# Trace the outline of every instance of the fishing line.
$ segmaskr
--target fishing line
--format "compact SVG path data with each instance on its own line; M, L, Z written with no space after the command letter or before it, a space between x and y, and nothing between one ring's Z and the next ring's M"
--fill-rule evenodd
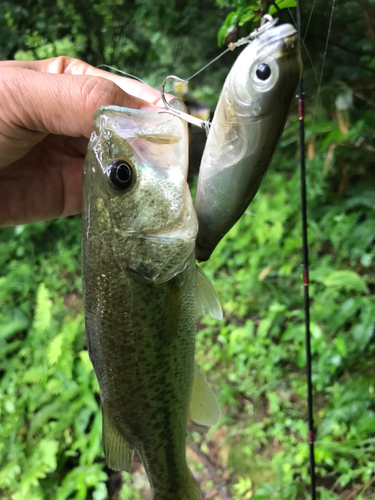
M237 43L244 39L241 39L234 43L235 47L226 49L213 59L205 65L195 73L185 80L185 82L190 82L191 80L202 72L222 57L227 53L233 51L237 46L242 45ZM172 89L168 92L173 92L177 87L178 89L179 84L175 85L177 86L172 87Z
M307 214L306 191L305 137L304 118L304 104L303 81L302 76L299 84L298 107L300 146L300 168L301 190L301 208L302 230L303 256L303 276L304 298L306 364L307 392L308 414L308 437L310 468L311 488L311 499L316 500L316 484L315 461L314 442L315 438L313 412L313 397L312 374L311 340L310 323L309 273L308 237L307 230ZM296 4L297 24L297 29L299 37L299 42L301 47L301 23L300 0L297 0Z
M314 64L311 56L306 44L304 40L302 40L303 46L306 52L306 54L308 58L311 65L311 68L314 76L315 82L317 85L318 87L318 78L317 74L315 70Z
M319 97L320 89L321 87L326 58L329 40L331 31L333 16L335 5L335 0L332 0L332 4L330 17L327 35L324 54L323 57L322 67L319 81L318 90L315 102L314 110L313 114L314 120L314 124L315 122L316 116Z
M316 0L314 0L313 3L312 8L311 8L308 20L306 27L305 32L303 39L303 41L304 43L307 35L311 20L312 16L315 6Z
M311 65L312 70L316 84L318 85L318 79L313 62L309 51L305 42L305 39L306 38L301 39L300 37L300 45L302 40L302 45L305 51ZM298 32L298 29L297 22L294 18L293 14L290 8L288 6L288 11L292 20L293 24L296 28ZM306 37L307 32L307 28L306 27L305 37ZM312 12L311 10L310 14L309 23L311 16ZM314 0L314 4L315 4L315 0Z
M119 73L120 73L131 78L139 81L144 84L148 86L151 86L148 84L140 78L134 75L128 73L119 69L106 64L101 64L96 67L98 68L107 68Z
M218 60L228 52L229 52L232 50L228 48L225 50L220 54L208 63L195 73L193 75L186 79L186 82L188 82L196 76L202 72L212 64Z
M288 9L287 7L290 16L292 20L294 27L298 28L297 27L297 22L294 18L293 14L291 10L292 9L288 7Z
M307 23L304 36L302 40L304 49L305 49L308 58L311 65L311 66L315 81L318 87L318 79L314 64L312 60L312 58L306 44L306 39L308 31L316 3L316 0L314 0L311 8L310 11Z
M222 57L227 53L232 51L234 49L228 48L226 49L213 59L205 65L195 73L185 80L186 82L190 82L190 80L194 78ZM150 87L150 85L139 77L133 75L119 69L106 64L102 64L97 66L97 68L107 68L139 81L144 84ZM177 89L180 84L177 84L168 91L169 93Z
M230 43L227 48L192 75L184 80L185 82L189 82L198 75L229 52L231 52L236 48L242 45L249 43L264 29L262 23L260 27L254 30L247 36L240 39L233 43ZM106 64L102 64L97 66L97 68L107 68L119 73L137 80L146 85L151 86L138 77L130 74L126 72ZM272 16L266 14L261 20L267 20L270 25L276 25L277 19L273 20ZM177 89L181 83L177 84L168 91L170 93ZM310 54L308 52L308 56L311 62ZM291 14L294 24L295 24L292 14ZM290 13L290 9L288 8L288 9ZM315 76L315 70L314 73Z
M189 82L195 77L206 69L212 64L218 60L226 54L226 53L234 51L238 47L249 43L255 38L263 31L277 24L278 19L273 19L271 15L265 14L261 20L261 24L259 28L254 29L248 36L241 38L235 42L229 44L227 49L226 49L208 63L195 73L188 78L183 81ZM169 93L173 91L180 85L178 84L169 91Z

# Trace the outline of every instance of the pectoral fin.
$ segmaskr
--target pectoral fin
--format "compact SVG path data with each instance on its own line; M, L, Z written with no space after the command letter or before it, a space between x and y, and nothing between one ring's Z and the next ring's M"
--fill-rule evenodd
M213 285L202 269L197 265L196 274L197 303L197 305L199 310L204 314L208 313L214 318L219 320L223 319L223 314L221 306L218 297L217 293Z
M117 429L105 403L102 403L101 407L102 409L103 428L102 437L106 463L108 467L115 471L124 471L129 472L132 464L134 449Z
M189 409L189 418L199 425L210 426L217 424L220 416L220 407L213 392L207 383L198 366L196 364L195 368L192 392Z

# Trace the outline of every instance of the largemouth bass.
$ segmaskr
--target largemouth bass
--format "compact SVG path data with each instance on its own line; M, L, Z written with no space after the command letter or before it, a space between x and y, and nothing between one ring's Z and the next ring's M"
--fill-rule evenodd
M186 437L188 416L200 424L211 425L218 421L219 409L214 395L194 365L197 303L217 317L221 317L221 308L212 285L196 266L194 253L197 230L197 221L186 179L188 162L188 134L186 124L172 115L114 107L101 107L94 114L94 131L91 137L85 161L82 230L84 303L88 349L100 387L103 422L103 445L107 464L112 469L129 471L135 448L141 458L149 479L154 500L201 500L202 494L186 463Z
M255 195L267 170L280 137L284 128L288 111L298 83L302 69L297 33L293 25L285 24L280 26L269 28L252 41L241 53L235 62L225 81L214 116L202 158L194 203L199 223L196 254L198 260L204 261L208 259L218 243L241 216Z

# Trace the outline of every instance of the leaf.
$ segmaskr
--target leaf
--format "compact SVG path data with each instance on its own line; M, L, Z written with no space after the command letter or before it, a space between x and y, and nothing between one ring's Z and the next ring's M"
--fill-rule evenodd
M348 199L347 199L345 203L348 208L353 208L363 206L370 208L375 209L375 191L373 190L369 190L367 191L363 191L359 196L355 196Z
M287 8L291 8L296 7L296 0L276 0L276 2L277 6L281 9Z
M237 22L239 15L239 11L235 12L233 12L228 15L224 23L224 27L225 25L228 29L230 28L237 23Z
M55 500L67 500L77 490L84 492L84 496L80 495L79 498L87 498L87 489L94 484L97 484L101 482L104 482L109 478L103 470L103 464L92 464L90 465L76 467L67 473L62 482L61 488L55 498ZM89 481L85 481L87 477Z
M39 479L45 478L48 472L55 470L57 465L56 458L59 445L58 441L49 439L43 439L38 445L32 456L32 466L23 476L21 482L21 487L25 489L29 488L32 485L37 485Z
M47 382L48 376L47 370L45 366L33 366L23 374L23 380L26 382L40 384L44 384Z
M87 372L92 373L93 369L93 368L89 355L88 351L84 350L83 350L79 352L79 356L81 361L84 368Z
M48 347L47 352L47 358L50 365L54 365L58 360L61 354L62 350L62 346L64 337L62 333L60 333L51 341Z
M258 277L258 281L263 281L266 277L272 270L272 268L271 266L267 266L259 273Z
M351 297L341 304L338 314L332 315L329 319L329 325L332 330L337 330L342 327L345 323L356 315L357 311L361 308L362 302L362 297Z
M29 435L32 436L42 429L44 424L51 419L56 419L60 414L66 410L66 403L59 398L54 398L51 403L38 410L38 412L33 415L29 431Z
M18 464L16 460L12 460L4 466L0 472L0 487L4 488L6 487L10 487L14 481L16 481L17 476L21 473L21 468L19 464Z
M362 322L354 328L353 333L354 340L356 341L356 347L361 350L364 350L374 335L375 331L375 307L369 307L364 313Z
M294 0L276 0L276 2L275 2L278 8L277 10L274 5L271 5L268 11L268 13L272 15L278 12L278 9L281 10L288 8L292 8L296 6L296 1Z
M319 490L321 497L320 495L321 500L340 500L341 497L340 497L333 492L324 488L318 488L318 492Z
M44 334L48 329L51 323L51 313L52 303L49 297L49 293L44 283L40 283L37 294L37 300L34 319L34 326L36 333L40 336Z
M327 287L337 287L342 288L347 290L351 290L361 292L368 292L368 288L363 279L359 274L353 271L349 270L341 270L339 271L335 271L329 274L324 281L324 285Z
M5 324L0 324L0 337L7 339L11 337L16 333L23 331L27 328L28 324L28 322L26 318L24 319L17 319L13 321L9 322Z
M257 9L257 7L255 6L250 6L247 11L241 15L239 22L239 26L243 26L246 23L250 21L254 22L257 19L255 18L259 18L258 14L256 13Z
M217 37L218 42L218 46L220 46L224 45L226 37L227 37L228 33L228 28L225 26L223 26L219 29Z
M322 143L322 150L324 150L328 149L331 144L334 143L339 143L344 139L345 135L338 129L334 129L328 134L327 135Z

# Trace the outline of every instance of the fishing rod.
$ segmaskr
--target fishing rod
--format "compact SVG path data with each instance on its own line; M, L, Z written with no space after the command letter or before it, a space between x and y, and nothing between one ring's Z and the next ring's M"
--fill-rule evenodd
M314 445L315 437L313 411L312 361L311 356L310 306L309 289L309 258L308 245L307 222L306 185L305 139L304 108L303 75L301 75L297 97L298 101L299 134L300 140L300 170L301 192L301 207L303 255L303 263L302 261L303 273L304 301L305 329L306 368L307 386L308 418L308 437L311 483L310 487L312 500L316 500L316 487L315 454ZM297 31L299 39L300 49L302 44L300 0L296 0Z

